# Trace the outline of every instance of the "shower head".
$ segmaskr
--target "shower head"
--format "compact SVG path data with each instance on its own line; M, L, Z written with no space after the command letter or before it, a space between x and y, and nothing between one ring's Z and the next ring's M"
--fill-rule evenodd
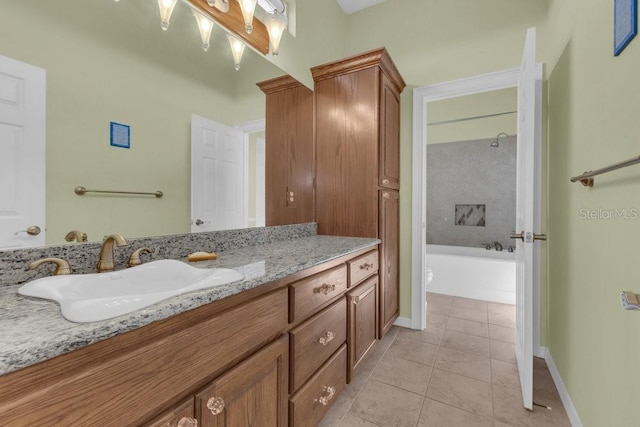
M497 148L500 146L499 142L499 138L502 136L508 137L511 136L504 132L500 132L496 137L494 141L490 144L490 147Z

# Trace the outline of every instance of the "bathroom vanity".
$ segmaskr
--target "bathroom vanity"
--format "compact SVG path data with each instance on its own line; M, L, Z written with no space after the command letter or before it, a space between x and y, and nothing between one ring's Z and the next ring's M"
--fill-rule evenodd
M16 286L2 288L4 348L0 349L0 426L42 425L161 426L208 426L316 426L375 345L378 329L378 239L310 236L291 240L245 247L218 253L219 259L202 266L236 268L245 275L245 280L216 288L178 296L137 312L102 322L75 324L55 316L56 303L25 299L12 292ZM29 338L20 340L20 331L30 334Z

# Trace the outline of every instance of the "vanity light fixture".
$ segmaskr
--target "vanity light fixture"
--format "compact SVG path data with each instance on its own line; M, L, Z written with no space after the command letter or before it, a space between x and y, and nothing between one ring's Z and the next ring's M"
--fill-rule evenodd
M269 44L272 55L277 56L279 51L279 47L282 36L287 26L287 19L284 13L284 1L282 13L274 9L273 12L265 14L263 20L269 35Z
M258 0L238 0L242 14L244 19L245 27L245 31L249 34L251 34L253 30L253 18L257 1Z
M168 29L170 21L171 16L178 0L158 0L159 10L160 10L161 24L162 29L165 31Z
M209 50L210 44L210 38L212 30L214 25L213 21L198 11L194 10L193 14L197 22L198 27L200 32L202 43L202 47L205 52Z
M207 0L207 2L210 7L214 7L220 11L221 12L225 13L229 11L229 0Z
M233 57L235 70L239 70L241 61L245 46L245 44L231 34L226 34L230 44Z

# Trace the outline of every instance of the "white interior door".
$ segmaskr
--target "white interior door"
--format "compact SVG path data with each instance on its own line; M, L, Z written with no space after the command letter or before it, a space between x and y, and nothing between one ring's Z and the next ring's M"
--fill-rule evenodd
M240 228L245 227L247 219L245 209L245 152L244 135L242 131L192 114L191 133L191 196L192 232L213 231Z
M45 245L45 142L46 120L46 70L0 56L0 250Z
M265 204L265 198L266 192L265 188L266 148L266 143L264 138L256 138L256 155L255 178L255 209L256 227L264 227L266 223Z
M531 410L533 405L533 302L534 242L533 233L534 229L535 193L536 96L535 92L536 84L535 60L536 46L536 31L534 27L527 30L518 86L518 120L517 161L516 230L522 231L522 239L516 240L516 355L524 406Z

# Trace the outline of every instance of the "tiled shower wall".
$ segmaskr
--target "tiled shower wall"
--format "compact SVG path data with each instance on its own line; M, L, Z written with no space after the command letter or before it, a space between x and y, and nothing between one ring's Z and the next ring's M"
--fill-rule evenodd
M427 145L427 221L426 236L428 244L475 247L481 246L494 241L500 242L505 249L514 242L508 238L515 226L516 194L516 136L500 137L500 146L495 148L490 146L495 138L434 144ZM455 204L486 205L485 226L470 226L456 225L455 216Z

